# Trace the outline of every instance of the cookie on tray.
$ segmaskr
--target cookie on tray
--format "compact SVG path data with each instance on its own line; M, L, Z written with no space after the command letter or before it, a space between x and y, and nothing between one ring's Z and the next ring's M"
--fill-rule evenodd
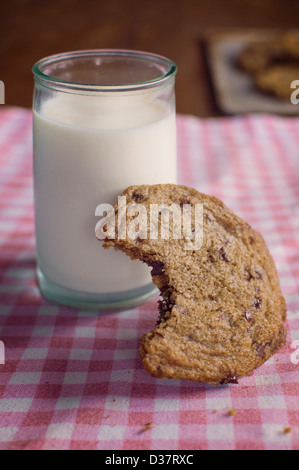
M287 33L286 33L284 37L284 47L287 55L291 58L297 60L299 60L299 31L291 31Z
M248 374L261 365L285 344L286 333L284 322L286 315L286 304L281 292L279 280L273 260L261 235L253 230L249 225L233 213L219 199L202 194L191 188L175 185L132 186L124 192L120 201L103 225L103 230L97 233L98 238L104 241L104 248L113 247L124 252L133 259L138 259L150 266L153 282L160 289L159 316L156 326L141 338L140 353L145 368L152 376L160 378L184 379L213 384L237 383L239 378ZM129 209L124 217L124 200ZM165 231L165 221L169 223L169 232ZM122 228L120 238L118 227L114 235L115 226ZM122 230L125 225L127 234Z
M262 91L274 95L279 98L283 100L290 100L292 92L295 91L291 87L292 82L299 79L299 65L293 64L281 64L270 67L256 75L255 80L256 86Z
M254 75L262 71L274 63L280 62L286 60L285 51L284 45L282 41L278 40L269 41L257 42L250 45L243 50L240 54L238 60L239 65L243 70L252 75Z

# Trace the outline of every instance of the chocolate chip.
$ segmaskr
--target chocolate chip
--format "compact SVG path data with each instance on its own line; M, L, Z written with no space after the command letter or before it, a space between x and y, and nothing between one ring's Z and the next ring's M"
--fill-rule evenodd
M144 194L136 192L135 191L132 195L132 197L136 203L139 203L145 200L146 198L146 196Z
M160 334L162 333L156 332L156 336L157 335L163 338L164 338L164 335Z
M221 248L219 251L219 253L221 257L225 262L229 263L229 259L227 254L224 249L225 248Z
M252 280L260 280L264 277L263 276L256 268L254 271L254 276L252 273L250 269L248 268L246 269L245 270L245 278L249 283Z
M210 254L208 255L209 259L209 260L212 264L215 263L215 260L212 254Z
M157 326L164 320L169 317L175 303L169 302L166 300L159 300L158 304L159 312L159 317L156 323Z
M159 317L157 322L156 325L158 325L164 320L168 317L173 308L175 304L175 301L171 299L171 297L173 293L173 288L172 288L168 286L161 289L162 300L159 300L158 304L159 308Z
M226 376L225 378L221 380L220 385L222 385L230 383L234 384L238 384L238 381L236 376Z
M245 278L249 283L253 278L254 280L254 277L248 269L246 269L245 272Z
M164 270L163 272L165 266L163 262L157 261L153 261L150 266L153 268L151 272L151 274L152 276L159 275L163 274Z
M283 336L285 334L285 330L283 326L281 327L280 328L278 334L279 336Z
M261 359L265 359L265 350L266 348L271 346L273 342L272 340L267 343L264 344L260 343L256 343L256 352Z
M254 316L252 312L248 311L245 312L245 317L247 321L251 323L253 320Z
M238 381L236 376L234 376L229 379L229 383L238 384Z
M181 208L185 205L191 204L190 203L190 202L187 198L183 198L180 202L180 206Z
M262 299L260 298L255 298L252 303L253 307L257 310L261 309L262 307Z
M258 356L262 359L264 359L265 355L265 348L266 346L260 343L256 343L256 352Z
M250 237L250 239L249 240L251 245L255 244L256 240L254 237Z

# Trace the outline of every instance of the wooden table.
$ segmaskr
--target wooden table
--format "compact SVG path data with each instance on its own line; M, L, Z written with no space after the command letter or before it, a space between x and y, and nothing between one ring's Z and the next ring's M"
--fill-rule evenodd
M212 28L282 28L297 27L299 18L299 2L295 0L205 0L109 0L105 1L97 0L0 0L0 80L4 81L6 88L6 104L31 107L33 83L31 69L33 64L42 57L52 54L69 50L100 48L118 48L144 50L167 56L177 63L178 69L176 92L177 96L177 111L204 117L209 116L216 116L220 114L215 105L212 90L201 44L208 30Z

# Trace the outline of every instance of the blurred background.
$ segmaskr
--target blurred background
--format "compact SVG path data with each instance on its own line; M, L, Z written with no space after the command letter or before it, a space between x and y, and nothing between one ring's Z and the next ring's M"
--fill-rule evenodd
M297 27L299 18L299 0L293 0L110 0L0 0L0 79L6 84L6 104L30 107L32 102L33 80L31 70L33 64L39 59L48 55L71 50L99 48L122 48L143 50L167 56L177 63L178 69L176 92L177 96L177 112L204 117L222 114L216 106L202 40L214 29L251 28L275 28L284 29Z

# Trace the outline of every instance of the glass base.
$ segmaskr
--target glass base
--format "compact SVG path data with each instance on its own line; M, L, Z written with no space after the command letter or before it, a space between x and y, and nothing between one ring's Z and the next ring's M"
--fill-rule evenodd
M47 279L38 266L37 269L37 277L42 295L49 301L69 307L80 309L103 310L124 310L136 307L146 302L160 293L157 288L152 284L132 290L114 293L102 294L89 293L77 291L60 286Z

